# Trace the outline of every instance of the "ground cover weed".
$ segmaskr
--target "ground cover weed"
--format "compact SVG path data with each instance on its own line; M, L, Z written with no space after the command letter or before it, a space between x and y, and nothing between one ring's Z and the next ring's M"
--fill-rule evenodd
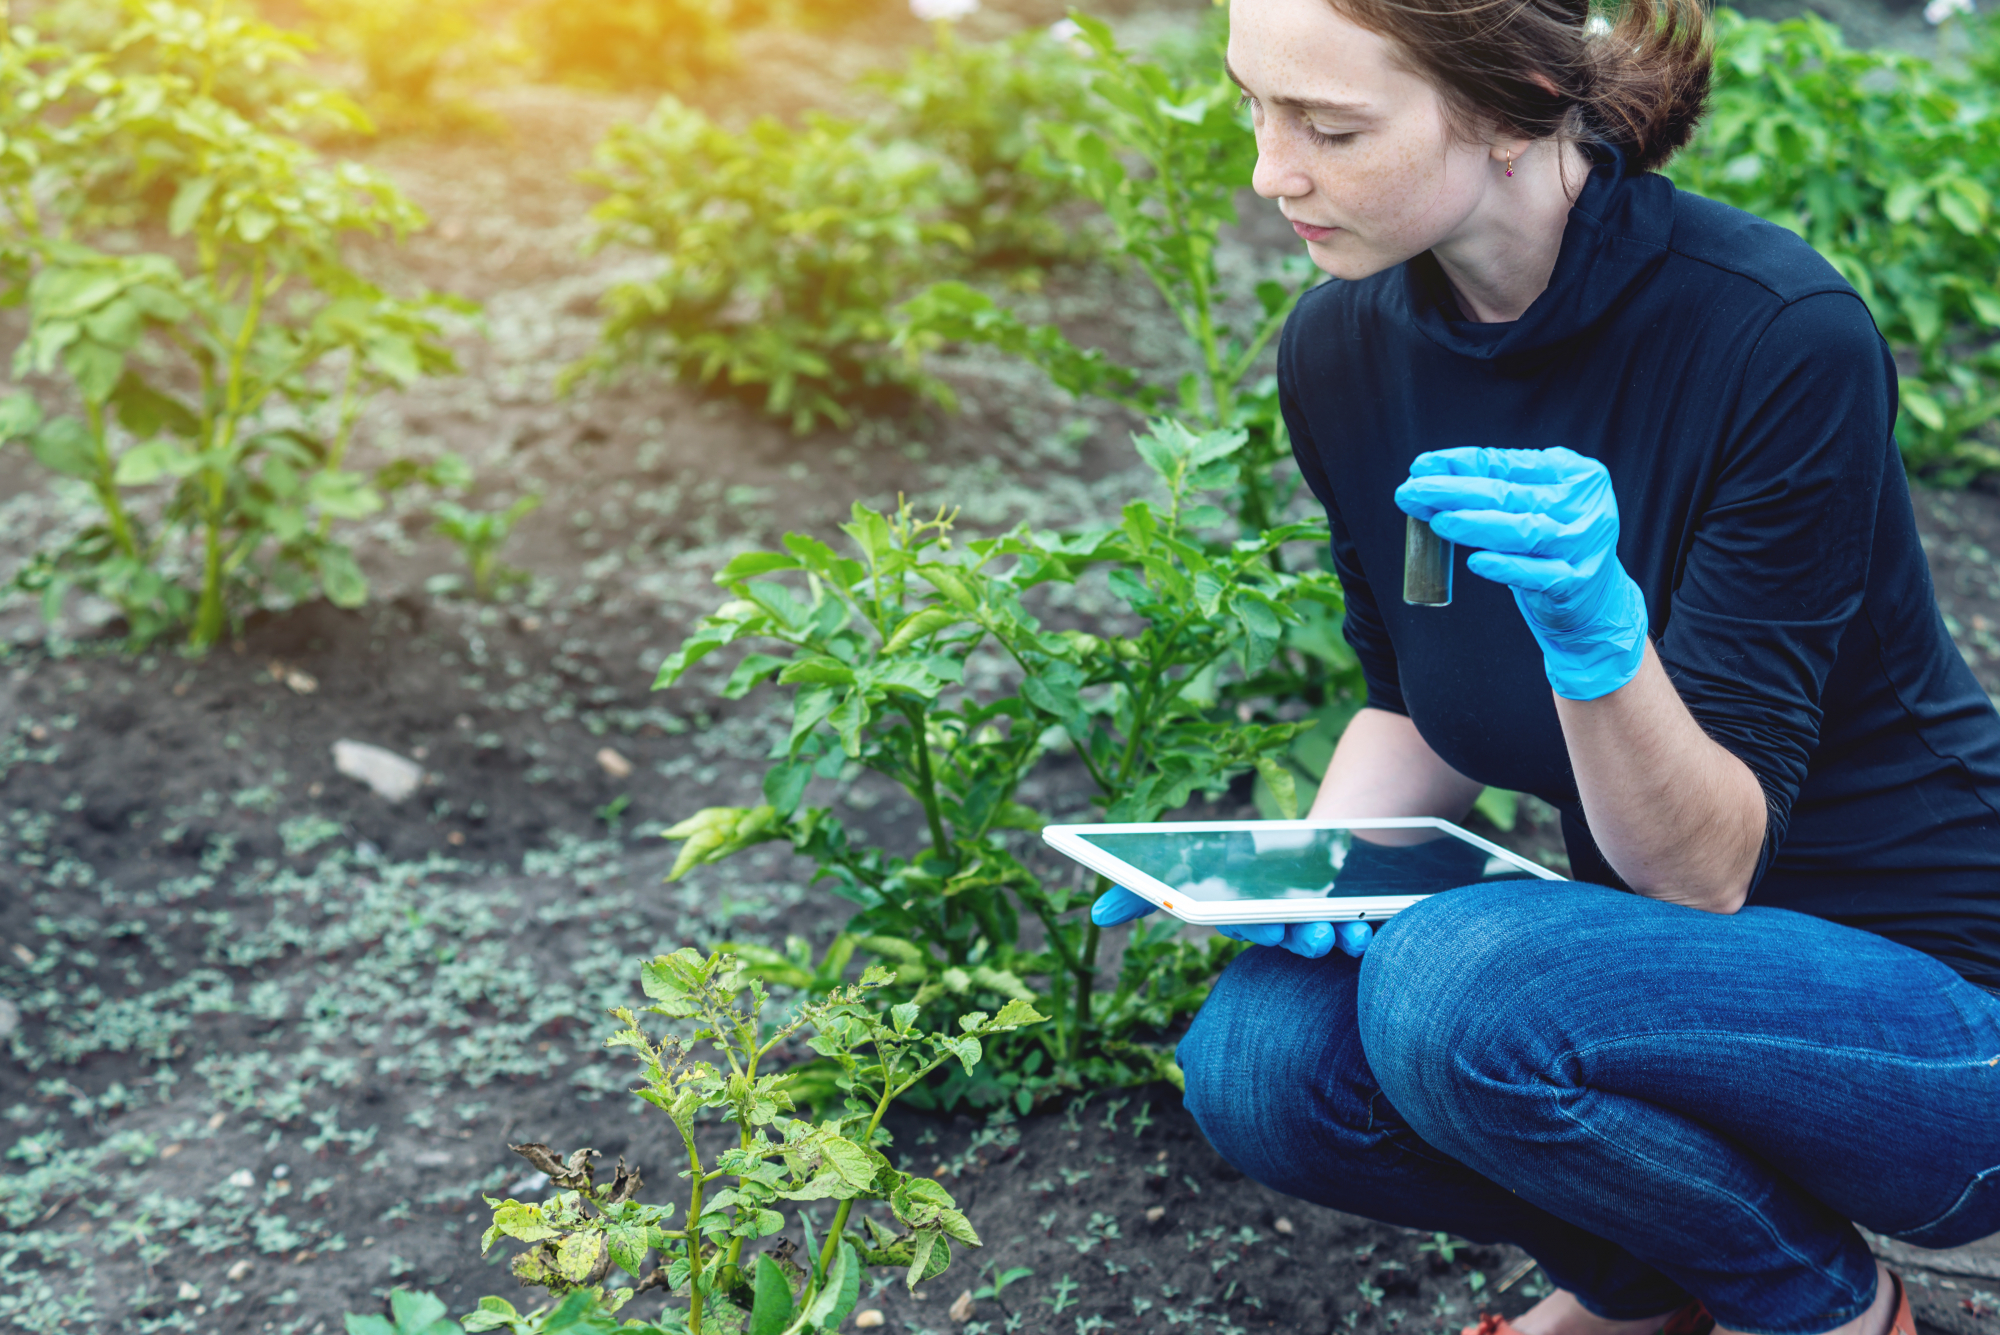
M743 656L722 691L742 697L773 677L791 692L792 727L764 781L764 805L705 808L666 832L683 843L672 876L771 840L787 840L859 911L817 964L801 941L790 953L745 948L743 958L770 981L817 989L840 979L857 950L893 964L907 996L928 1009L1044 996L1055 1022L1012 1041L1001 1069L979 1081L954 1075L934 1096L1030 1106L1036 1092L1175 1075L1169 1054L1136 1041L1199 1005L1231 942L1184 943L1172 921L1135 931L1111 996L1097 995L1098 930L1084 912L1102 883L1046 884L1011 851L1016 834L1037 831L1045 818L1019 799L1024 781L1048 753L1064 753L1085 769L1106 820L1149 821L1253 768L1281 794L1291 783L1276 757L1297 731L1295 725L1246 723L1220 702L1222 681L1256 682L1304 603L1339 603L1331 575L1275 570L1269 556L1291 540L1324 541L1324 526L1302 522L1222 545L1199 537L1225 517L1202 497L1234 476L1244 432L1195 433L1163 421L1136 442L1166 490L1166 504L1133 500L1117 526L1061 535L1019 529L995 539L956 540L949 515L884 514L857 504L846 531L853 558L808 535L789 535L781 551L743 553L716 575L733 596L663 664L657 685L672 686L715 649L750 640L784 649ZM858 840L830 809L802 804L811 781L840 777L851 762L894 781L923 815L924 847L905 854ZM1095 571L1124 605L1134 628L1115 637L1045 629L1026 602L1047 587L1069 587ZM964 664L985 645L1004 653L1013 680L981 690L967 684ZM1042 923L1045 945L1024 950L1019 929L1024 914Z
M734 134L669 96L641 123L615 126L598 148L593 182L609 192L595 210L594 249L617 243L660 258L654 275L616 285L604 296L605 320L599 350L570 372L568 380L635 367L665 367L678 377L747 393L802 433L821 421L850 425L853 405L899 392L949 403L949 391L909 356L891 347L891 307L918 284L942 252L965 250L971 238L947 213L947 164L911 143L877 140L863 125L812 112L800 128L765 118Z
M692 1037L653 1038L627 1007L612 1011L623 1026L606 1044L637 1055L645 1084L636 1095L669 1114L688 1156L689 1196L673 1228L674 1207L640 1203L641 1178L620 1163L609 1184L597 1184L588 1148L560 1157L540 1143L514 1147L562 1191L538 1204L487 1198L495 1213L483 1249L507 1236L532 1245L511 1264L517 1278L558 1295L587 1289L612 1312L650 1288L686 1295L687 1307L664 1318L667 1327L701 1335L705 1320L713 1328L781 1332L837 1329L856 1303L862 1270L875 1265L902 1268L910 1289L948 1267L952 1242L977 1247L978 1236L942 1185L897 1169L879 1149L889 1141L880 1123L893 1101L948 1061L970 1071L983 1057L982 1040L1044 1019L1024 1001L960 1016L952 1029L928 1033L917 1026L920 1008L909 1001L882 1011L876 996L894 977L879 965L774 1025L763 1020L768 995L732 955L684 949L642 967L650 1014L693 1024ZM814 1122L794 1117L788 1074L758 1069L771 1052L806 1030L810 1047L839 1070L840 1109ZM815 1252L809 1218L805 1262L794 1262L789 1242L746 1262L744 1246L782 1231L786 1203L838 1201L822 1247ZM694 1128L705 1111L735 1125L738 1144L712 1158L704 1157ZM520 1329L525 1319L503 1299L489 1298L465 1321L469 1330ZM864 1214L865 1231L847 1227L856 1200L887 1202L901 1232ZM639 1283L607 1292L602 1286L613 1265ZM725 1059L726 1070L693 1056L704 1044ZM648 1270L645 1258L656 1249L663 1262ZM732 1179L709 1196L709 1185Z
M40 553L16 578L54 613L69 588L88 589L120 606L135 644L184 626L193 648L209 647L248 606L321 594L344 608L365 600L367 582L334 525L380 511L385 493L413 481L462 481L464 472L404 464L368 475L347 466L359 409L373 391L453 369L440 321L463 306L424 294L396 298L362 277L341 255L349 237L406 234L422 217L385 177L352 164L327 165L292 134L310 124L364 125L351 105L315 89L287 91L262 105L232 94L260 86L262 71L298 61L297 42L223 7L133 0L112 50L80 53L38 42L30 32L0 36L0 60L13 95L0 108L0 198L11 235L1 296L28 308L28 333L15 354L13 375L64 375L82 411L58 413L24 390L0 398L0 446L19 439L43 466L89 491L100 519L60 549ZM136 226L174 238L170 252L99 249L90 240L104 229Z
M1704 127L1669 169L1677 183L1778 223L1806 237L1864 297L1883 335L1915 363L1903 366L1897 435L1909 464L1950 483L2000 466L1990 427L2000 409L2000 228L1995 228L1993 186L2000 173L2000 23L1971 18L1969 59L1948 64L1890 49L1856 50L1845 45L1836 27L1814 14L1776 24L1718 10L1714 101Z

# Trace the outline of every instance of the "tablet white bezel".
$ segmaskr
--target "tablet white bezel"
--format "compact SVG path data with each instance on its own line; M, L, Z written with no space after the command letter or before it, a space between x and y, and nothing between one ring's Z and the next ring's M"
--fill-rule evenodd
M1472 845L1537 879L1566 879L1440 817L1264 821L1228 821L1050 825L1043 829L1043 839L1053 848L1187 922L1205 925L1274 922L1338 921L1387 918L1429 896L1425 894L1335 896L1324 899L1251 900L1215 902L1193 900L1089 841L1088 835L1111 832L1200 833L1267 830L1376 829L1435 829Z

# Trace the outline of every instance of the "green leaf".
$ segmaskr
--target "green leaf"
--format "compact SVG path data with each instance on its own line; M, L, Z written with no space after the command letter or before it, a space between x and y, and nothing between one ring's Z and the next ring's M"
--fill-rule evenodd
M603 1237L597 1233L579 1232L565 1235L557 1245L556 1264L559 1272L572 1283L581 1284L592 1282L598 1267L606 1255L606 1247Z
M42 421L41 409L33 397L24 391L0 399L0 445L28 436L38 428Z
M390 1293L390 1302L396 1325L401 1335L457 1335L460 1326L446 1318L446 1305L434 1295L398 1289Z
M943 1272L949 1266L951 1254L950 1245L939 1230L925 1229L918 1233L912 1247L912 1260L906 1275L907 1288L914 1290L916 1285Z
M858 1188L866 1188L873 1181L877 1167L874 1158L861 1146L839 1136L829 1136L818 1145L827 1162L844 1181Z
M1019 1028L1031 1024L1045 1022L1047 1017L1038 1012L1033 1003L1018 999L1010 999L994 1017L982 1025L978 1032L982 1034L990 1034Z
M1969 293L1969 301L1978 319L1989 328L2000 328L2000 293L1991 290L1975 289ZM0 430L0 439L4 439L4 430Z
M1256 758L1255 768L1274 798L1283 819L1294 820L1298 818L1298 799L1296 781L1292 771L1271 755L1263 755Z
M642 1277L641 1267L650 1248L650 1230L646 1225L635 1223L614 1223L607 1226L604 1236L613 1264L636 1278Z
M761 552L740 553L730 560L714 578L716 583L725 585L778 571L799 569L801 563L796 557L785 553Z
M524 1242L533 1243L553 1239L562 1235L562 1230L548 1224L539 1205L509 1201L495 1208L492 1225L483 1241L483 1248L488 1248L501 1236L511 1237Z
M813 775L814 762L809 759L782 761L767 771L761 788L767 801L781 816L788 817L795 812Z
M114 471L114 483L119 486L145 486L166 477L178 479L187 477L200 468L200 459L175 440L155 440L128 450L118 458Z
M1519 794L1511 791L1488 787L1483 789L1473 807L1496 827L1504 832L1512 832L1517 820Z
M88 402L99 405L106 404L125 373L125 357L123 351L89 339L81 339L69 345L62 354L63 365L75 381L79 391Z
M825 1331L834 1331L854 1307L858 1299L862 1265L852 1244L843 1239L840 1243L837 1257L826 1278L824 1287L808 1306L806 1312L808 1323L815 1328Z
M169 233L175 237L185 236L212 195L218 183L218 178L210 176L185 179L177 191L168 213Z
M349 548L330 543L319 553L318 564L322 592L333 605L345 609L357 608L367 603L368 583Z
M789 1282L781 1269L769 1255L760 1253L757 1257L754 1272L754 1300L747 1335L781 1335L793 1318L794 1302Z
M853 686L855 679L854 669L839 660L825 655L790 661L778 677L780 684L792 684L828 686Z
M934 605L921 609L905 618L885 643L882 653L889 655L900 653L917 641L965 620L964 614L952 606Z
M352 520L365 518L381 510L384 505L383 499L364 475L346 470L322 470L312 474L306 489L310 500L324 514L334 518Z
M725 699L739 699L746 695L775 670L783 667L792 660L784 657L761 653L747 654L732 672L721 692Z
M128 369L112 394L121 425L141 439L165 433L190 439L199 431L200 423L198 415L175 397L154 389L139 376Z
M96 445L88 428L79 419L65 417L48 420L29 437L30 449L38 461L53 471L72 478L89 479L96 474Z
M499 1297L488 1296L482 1298L478 1308L463 1319L463 1330L475 1333L498 1329L511 1329L524 1322L524 1318L511 1303ZM347 1320L352 1323L356 1318L349 1316Z

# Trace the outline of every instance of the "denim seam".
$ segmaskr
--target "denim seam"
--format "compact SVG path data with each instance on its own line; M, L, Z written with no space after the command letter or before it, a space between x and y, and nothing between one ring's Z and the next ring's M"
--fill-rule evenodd
M1924 1223L1905 1230L1884 1234L1886 1236L1900 1240L1935 1229L1949 1220L1964 1208L1975 1191L1989 1179L2000 1173L2000 1164L1973 1173L1967 1184L1949 1208L1934 1218Z
M1993 1066L2000 1057L1986 1058L1918 1059L1865 1048L1745 1035L1729 1030L1676 1029L1673 1037L1724 1039L1741 1045L1811 1053L1852 1055L1911 1069L1953 1070ZM1623 1045L1640 1042L1649 1036L1627 1035L1598 1041L1571 1050L1571 1055L1578 1057Z
M1569 1112L1556 1092L1549 1071L1536 1072L1536 1080L1550 1090L1549 1098L1557 1113L1567 1122L1629 1162L1650 1166L1672 1180L1710 1190L1732 1201L1751 1216L1765 1232L1777 1250L1790 1257L1805 1270L1819 1274L1819 1267L1789 1246L1762 1211L1735 1193L1691 1177L1653 1159L1635 1152L1599 1132ZM1753 1331L1746 1327L1731 1326L1745 1335L1817 1335L1812 1332ZM1845 1311L1836 1325L1844 1324L1865 1309L1868 1304L1857 1302Z

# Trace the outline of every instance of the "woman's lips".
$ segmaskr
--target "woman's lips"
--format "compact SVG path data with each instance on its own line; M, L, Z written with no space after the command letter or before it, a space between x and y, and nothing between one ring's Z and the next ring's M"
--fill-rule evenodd
M1296 220L1290 220L1295 231L1300 237L1309 242L1321 241L1334 233L1338 229L1331 227L1322 227L1309 224Z

